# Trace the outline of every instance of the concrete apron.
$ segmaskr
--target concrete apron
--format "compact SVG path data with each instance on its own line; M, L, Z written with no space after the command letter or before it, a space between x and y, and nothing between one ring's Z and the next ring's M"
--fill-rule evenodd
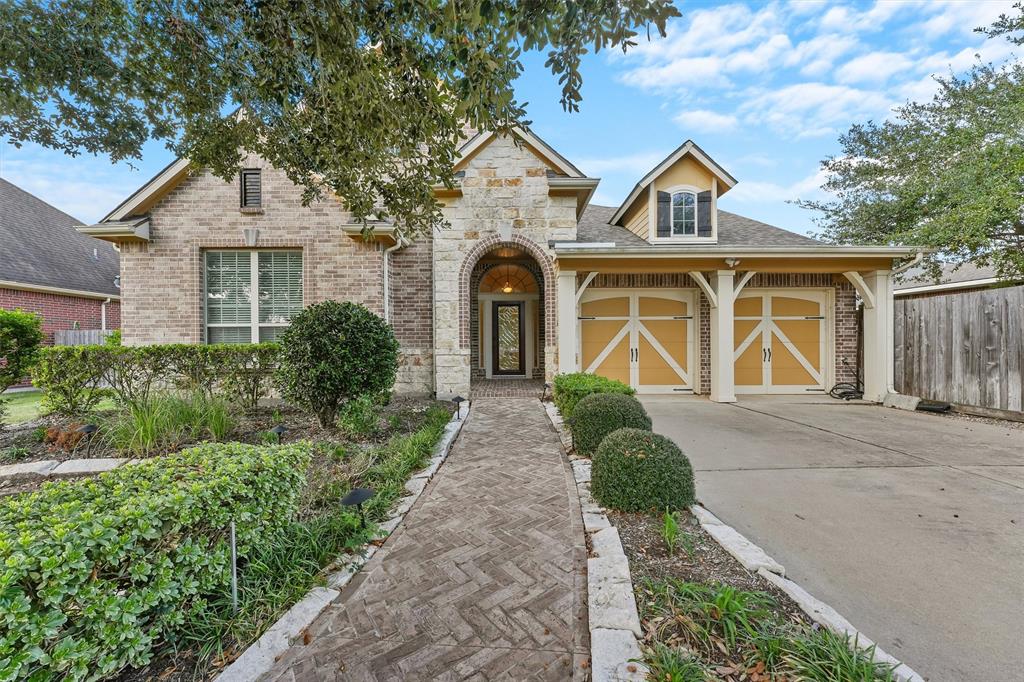
M746 396L736 405L715 404L701 398L642 397L657 431L674 439L690 457L697 472L697 496L709 509L785 565L788 576L840 612L887 651L931 679L1014 679L1024 664L1018 616L1024 594L1024 429L836 401L820 396Z

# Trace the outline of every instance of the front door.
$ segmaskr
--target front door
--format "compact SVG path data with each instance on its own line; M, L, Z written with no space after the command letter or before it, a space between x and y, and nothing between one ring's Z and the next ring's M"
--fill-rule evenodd
M523 301L494 301L492 311L492 375L525 375L525 326L524 305Z

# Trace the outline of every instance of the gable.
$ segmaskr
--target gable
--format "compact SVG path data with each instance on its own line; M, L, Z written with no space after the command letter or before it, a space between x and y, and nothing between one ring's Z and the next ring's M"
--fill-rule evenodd
M547 169L556 176L561 176L573 178L582 178L586 176L570 162L539 137L528 131L515 127L512 132L527 149L536 157L543 162ZM492 131L479 133L465 143L459 151L459 155L454 166L454 171L459 172L481 151L495 141L500 136Z

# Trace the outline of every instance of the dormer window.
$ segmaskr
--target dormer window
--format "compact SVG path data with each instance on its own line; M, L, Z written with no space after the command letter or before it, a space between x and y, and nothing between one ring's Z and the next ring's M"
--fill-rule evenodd
M693 236L697 234L697 193L690 191L681 191L671 194L672 217L671 236Z

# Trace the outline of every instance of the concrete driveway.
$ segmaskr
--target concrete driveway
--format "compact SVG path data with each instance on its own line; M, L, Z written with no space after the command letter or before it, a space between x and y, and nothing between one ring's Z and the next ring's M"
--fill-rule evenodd
M1024 430L1018 425L1003 425L840 402L825 397L749 396L734 405L715 404L697 397L642 397L657 431L674 439L691 459L697 474L697 497L718 516L765 549L785 566L790 577L839 611L868 636L930 680L1024 680Z

